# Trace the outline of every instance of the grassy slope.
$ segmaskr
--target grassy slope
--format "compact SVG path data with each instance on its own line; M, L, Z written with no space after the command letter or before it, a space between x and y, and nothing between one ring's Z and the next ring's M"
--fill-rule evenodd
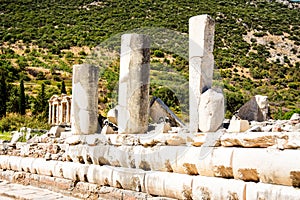
M258 94L267 95L271 102L272 113L275 117L279 107L286 111L300 107L299 82L300 73L299 68L300 15L300 11L287 8L277 3L268 3L261 1L248 1L236 0L228 1L206 0L196 2L191 0L179 1L152 1L148 0L134 1L119 1L115 0L103 1L91 5L92 0L72 1L33 1L25 0L12 2L7 0L2 0L0 6L0 39L4 49L22 40L21 48L30 48L34 45L38 46L40 55L32 55L32 50L28 53L21 52L13 59L9 59L15 67L19 67L20 54L24 54L26 66L41 67L50 69L59 69L70 72L72 65L81 62L84 57L72 50L73 55L61 53L61 49L70 49L70 47L79 47L92 48L118 33L142 27L162 27L188 34L188 19L194 15L209 14L216 20L215 53L216 68L220 69L218 75L223 77L223 84L227 96L228 108L233 111L252 95ZM104 95L113 95L106 91L106 87L112 87L116 83L118 62L114 62L108 70L116 75L106 73L102 85L103 91L100 97L102 103L110 103ZM160 62L164 65L172 65L182 76L186 76L188 66L186 60L177 58L177 62L172 62L176 55L172 52L168 52L168 61ZM273 56L272 52L278 45L291 43L286 52L279 52ZM286 40L281 43L276 39L271 39L274 34ZM8 59L6 51L2 50L2 59ZM260 33L247 39L245 36L255 32ZM187 52L187 45L182 45L183 51ZM52 84L55 85L56 77L48 76L54 80ZM260 39L269 36L263 41L260 45ZM33 76L31 82L37 82Z

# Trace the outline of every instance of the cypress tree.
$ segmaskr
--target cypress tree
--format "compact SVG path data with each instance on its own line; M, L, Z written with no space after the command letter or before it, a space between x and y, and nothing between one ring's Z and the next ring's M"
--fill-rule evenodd
M22 78L20 82L19 97L19 110L21 115L25 115L26 105L25 95L24 82Z
M4 70L0 69L0 118L6 115L7 105L6 107L7 97L7 93L6 76Z
M63 79L61 86L61 94L67 94L64 80Z
M45 83L42 83L41 88L41 93L39 95L39 100L41 103L42 109L41 107L41 112L43 112L47 104L47 101L45 95Z

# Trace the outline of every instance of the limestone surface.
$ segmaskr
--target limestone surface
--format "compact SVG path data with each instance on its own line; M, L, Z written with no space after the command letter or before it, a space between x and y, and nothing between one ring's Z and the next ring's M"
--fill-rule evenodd
M98 86L99 68L95 66L88 64L82 64L80 65L74 65L73 68L72 91L72 110L71 114L72 118L72 130L73 134L77 135L84 134L95 134L98 130Z
M119 103L118 116L118 123L119 133L126 133L130 134L145 133L148 128L149 110L149 106L150 62L150 41L149 37L145 35L133 34L123 34L121 40L121 50L120 67L119 88L118 105Z
M247 131L250 127L250 125L248 121L246 120L236 120L232 119L230 122L227 132L236 133L243 132Z
M214 40L214 28L215 22L210 16L206 15L201 15L189 18L189 100L190 122L190 131L194 133L198 132L199 118L199 113L200 97L202 93L209 89L212 85L214 64L213 50Z
M221 126L223 122L224 118L224 98L223 94L216 91L212 89L208 89L207 91L202 94L198 111L199 111L199 130L203 132L214 132L218 130Z
M244 120L253 121L257 121L261 122L265 120L265 117L260 106L259 104L261 104L261 106L265 105L265 103L260 102L258 105L257 99L256 97L252 97L249 101L244 104L239 110L237 115L240 119ZM266 110L264 107L263 111L264 109L265 116L266 114ZM259 97L258 99L260 99Z

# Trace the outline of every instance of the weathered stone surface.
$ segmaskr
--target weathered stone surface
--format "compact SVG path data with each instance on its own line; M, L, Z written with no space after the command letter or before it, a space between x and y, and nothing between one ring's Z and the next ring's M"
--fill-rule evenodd
M90 165L88 169L87 175L87 179L90 183L94 183L99 185L112 186L113 184L113 175L112 177L113 172L113 168L108 166Z
M52 176L53 174L54 168L56 164L56 161L46 161L45 159L41 158L37 158L32 162L31 173L36 173L41 175Z
M118 106L115 107L109 110L107 114L107 118L108 120L116 125L118 125Z
M218 130L222 124L224 119L224 98L223 94L211 89L208 89L207 91L202 94L198 111L199 111L199 127L200 131L205 132L213 132Z
M71 112L72 120L72 133L76 135L87 134L95 134L98 130L98 86L99 68L95 66L87 64L83 64L79 65L74 65L73 68L72 91L72 114Z
M155 195L165 196L178 199L191 199L192 187L192 180L193 180L192 176L191 176L180 174L164 172L150 172L146 174L145 179L145 192Z
M211 87L213 78L214 59L213 55L214 35L214 20L210 16L206 15L201 15L189 18L189 97L190 127L190 131L193 133L198 132L199 120L199 112L200 98L201 94Z
M144 181L145 175L145 171L138 169L134 169L124 168L118 167L120 168L115 168L113 171L112 177L113 179L113 187L124 189L136 191L138 192L145 191Z
M101 134L115 134L116 133L113 129L113 128L108 125L104 125L104 126L101 131Z
M232 199L230 200L246 199L245 194L246 196L246 186L245 182L237 180L219 178L209 177L199 176L193 177L192 199L196 200L211 199Z
M294 200L299 199L300 193L300 189L296 188L285 186L271 184L259 183L246 183L246 198L244 198L248 200L255 199L271 199L282 200L280 199L289 200Z
M266 96L259 95L255 95L255 98L258 105L262 113L263 117L263 121L266 121L268 116L268 111L269 107L268 102L268 97Z
M160 120L163 119L168 118L168 121L172 127L176 127L179 126L184 127L185 125L168 107L160 98L155 97L151 100L150 107L150 116L154 123L160 123Z
M290 120L293 121L297 121L297 119L299 124L300 119L300 114L299 113L295 113L291 116Z
M21 137L25 135L24 134L23 132L13 131L12 133L11 131L12 137L10 143L12 144L16 144Z
M121 44L120 72L119 83L119 89L118 102L119 106L118 111L118 123L119 133L127 133L131 134L144 133L148 130L149 108L149 100L150 68L150 39L147 35L129 34L122 35Z
M49 133L50 136L59 137L60 137L62 131L63 133L65 130L65 128L61 126L57 125L59 126L52 126L48 133Z
M202 176L214 176L219 177L232 178L233 177L232 166L232 161L233 149L225 148L224 148L202 147L202 151L200 152L200 156L194 157L198 159L196 165L198 173Z
M264 115L256 99L256 97L252 97L249 101L244 104L239 110L237 114L238 117L243 120L253 121L257 121L261 122L265 120L265 119Z
M22 171L21 165L20 165L22 158L23 157L19 157L13 156L9 158L10 168L11 170L18 171Z
M258 181L266 183L277 184L291 186L295 184L297 177L295 174L300 172L300 156L298 152L294 150L288 150L280 151L276 149L269 149L247 148L235 148L233 153L232 162L233 174L235 179L239 179L247 181Z
M273 146L280 149L295 149L300 148L300 137L299 132L291 132L287 133L277 132L246 132L244 133L227 133L221 136L220 141L221 139L221 145L224 146L228 147L237 146L248 147L246 148L253 147L261 147L263 148Z
M246 130L250 129L250 127L249 122L246 120L231 120L228 128L227 132L234 133L238 133L248 131Z

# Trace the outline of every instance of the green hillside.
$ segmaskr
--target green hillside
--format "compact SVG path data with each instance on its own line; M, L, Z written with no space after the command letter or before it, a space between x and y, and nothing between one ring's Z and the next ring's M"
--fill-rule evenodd
M227 103L227 118L252 96L257 94L268 95L271 107L271 117L276 118L283 118L285 113L294 111L300 108L300 10L289 8L283 4L265 1L252 1L238 0L224 1L214 0L156 1L152 0L124 1L111 0L103 1L81 0L77 1L51 0L18 0L12 1L0 0L0 74L0 78L5 79L7 88L0 96L0 102L2 109L6 103L6 113L19 112L18 103L19 83L22 78L25 84L26 102L26 110L29 115L45 118L48 114L40 108L50 95L60 92L63 80L70 95L72 65L84 62L90 59L97 50L96 46L109 41L106 47L112 46L117 51L120 44L119 34L142 28L146 30L155 28L155 34L160 34L157 28L161 28L163 33L167 31L176 32L174 39L176 45L172 47L173 40L168 41L171 46L156 43L152 48L151 61L152 74L151 94L159 96L180 115L184 115L188 107L185 92L181 93L176 91L187 91L186 81L188 77L188 35L188 21L190 17L202 14L209 14L216 20L215 43L215 84L224 87ZM116 84L118 80L119 59L114 55L113 60L107 64L101 76L99 101L102 114L115 103ZM172 86L176 85L176 89L166 88L166 84ZM45 90L43 95L41 87L44 82Z

